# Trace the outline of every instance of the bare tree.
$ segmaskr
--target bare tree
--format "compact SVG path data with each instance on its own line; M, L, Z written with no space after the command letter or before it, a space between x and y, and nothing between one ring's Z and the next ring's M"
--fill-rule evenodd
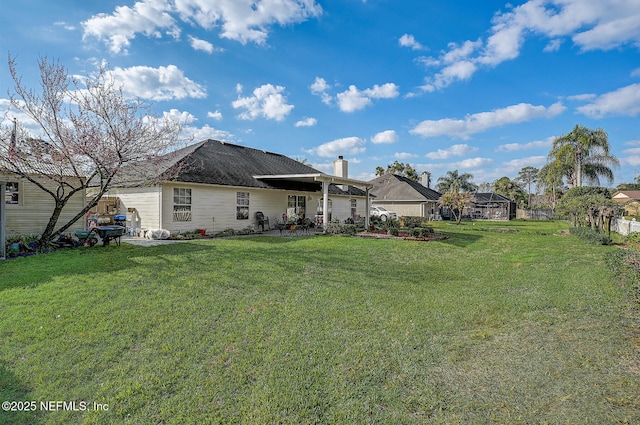
M46 57L39 59L40 79L40 91L25 87L17 71L15 58L9 56L8 63L14 86L9 92L12 107L24 114L37 125L40 134L29 134L21 125L4 126L0 139L0 173L12 174L30 182L51 196L54 206L49 221L40 238L41 247L45 246L58 235L64 232L96 205L126 165L153 163L176 146L180 129L179 123L166 117L162 119L150 113L149 106L140 101L125 98L122 87L117 86L110 72L102 65L96 75L83 78L71 77L59 61L48 61ZM61 212L72 197L83 193L92 188L90 201L67 223L58 223Z

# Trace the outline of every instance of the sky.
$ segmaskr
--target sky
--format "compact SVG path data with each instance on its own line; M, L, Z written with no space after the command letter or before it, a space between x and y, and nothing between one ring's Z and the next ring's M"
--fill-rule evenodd
M0 12L0 50L5 56L0 65L0 108L6 119L25 118L9 110L8 92L13 86L5 58L14 56L24 85L39 87L38 58L58 59L72 75L94 75L100 64L106 64L128 95L148 102L156 114L172 116L183 124L182 138L193 143L210 138L287 155L329 174L339 154L349 161L349 177L362 180L375 178L375 169L397 161L410 164L420 173L430 171L434 182L449 170L473 174L475 184L490 183L503 176L514 178L524 166L543 167L554 138L570 132L577 124L606 130L613 153L620 161L612 186L640 177L640 0L427 1L423 0L55 0L25 0L4 4Z

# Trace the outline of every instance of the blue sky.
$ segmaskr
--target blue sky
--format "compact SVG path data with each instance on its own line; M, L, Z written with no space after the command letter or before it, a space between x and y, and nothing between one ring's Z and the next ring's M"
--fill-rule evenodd
M613 151L620 161L614 184L632 181L640 172L640 0L537 0L509 2L490 0L441 1L359 0L118 0L86 1L72 0L25 0L4 5L0 13L1 51L17 57L18 69L26 84L37 85L38 57L58 58L71 74L85 75L95 72L98 63L106 62L127 93L152 103L155 113L172 115L184 123L183 137L195 141L213 138L306 159L310 165L329 173L338 154L349 160L349 177L365 180L373 179L376 166L385 166L396 160L410 164L420 172L431 171L434 180L449 170L472 173L476 183L491 182L503 176L515 177L523 166L544 166L553 138L571 131L576 124L607 130ZM8 109L7 91L12 85L6 64L0 67L0 109Z

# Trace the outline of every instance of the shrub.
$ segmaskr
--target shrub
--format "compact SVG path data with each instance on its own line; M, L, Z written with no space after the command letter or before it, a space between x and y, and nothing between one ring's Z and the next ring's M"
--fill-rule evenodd
M424 227L417 227L410 229L409 228L410 235L416 238L423 237L424 237L434 233L434 231L432 227L428 226Z
M588 227L573 227L569 229L570 233L578 237L586 243L607 245L611 245L613 242L611 238L605 234L596 232L592 228Z
M634 243L640 243L640 233L636 232L632 233L631 233L624 237L625 242Z
M399 218L399 223L400 227L414 228L425 227L429 227L429 223L424 217L418 216L403 216Z
M326 234L335 235L340 235L353 236L357 234L357 225L352 224L329 223L326 227Z
M640 254L637 250L620 248L608 253L605 258L607 265L614 278L619 280L624 286L629 285L636 302L640 303Z

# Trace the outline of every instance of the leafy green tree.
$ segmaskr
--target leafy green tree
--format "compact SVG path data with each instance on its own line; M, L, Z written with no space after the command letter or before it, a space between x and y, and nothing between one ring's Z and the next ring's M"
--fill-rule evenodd
M565 191L566 189L563 182L564 172L562 167L555 163L548 163L540 169L538 176L538 187L542 186L545 196L550 204L552 209L556 208L557 199L559 199Z
M385 174L394 174L403 176L409 178L410 180L417 181L419 180L419 176L417 172L411 165L400 162L396 160L394 163L387 165L386 171L383 167L377 166L376 169L376 175L381 176Z
M460 224L464 209L470 206L473 200L473 194L466 192L456 192L450 191L442 194L438 201L438 205L443 208L447 208L450 210L454 217L456 224Z
M445 175L438 178L437 190L441 193L450 192L473 192L477 190L477 186L472 182L473 176L472 174L468 173L459 174L458 169L453 171L448 171Z
M549 161L553 163L556 170L561 170L570 187L581 187L584 182L600 184L600 177L606 178L609 182L613 182L614 176L611 167L619 167L619 161L610 151L607 133L602 129L592 130L584 126L576 125L572 131L555 139L551 150L548 156Z
M522 204L526 199L526 194L522 188L516 180L512 180L505 176L495 181L493 185L493 191L498 194L506 197L512 200L516 201L517 204Z
M621 183L617 185L616 189L619 190L640 190L640 183Z
M480 192L487 193L485 192L490 192L494 190L493 185L493 183L485 182L483 182L477 186L477 191Z
M569 219L574 227L590 226L596 231L604 227L604 218L610 218L619 211L620 205L611 199L611 193L607 188L601 187L575 187L568 190L558 203L556 212L561 215Z
M521 182L527 186L527 192L528 196L527 205L531 209L531 185L539 180L538 179L539 169L531 166L527 166L522 168L518 174L517 180Z

